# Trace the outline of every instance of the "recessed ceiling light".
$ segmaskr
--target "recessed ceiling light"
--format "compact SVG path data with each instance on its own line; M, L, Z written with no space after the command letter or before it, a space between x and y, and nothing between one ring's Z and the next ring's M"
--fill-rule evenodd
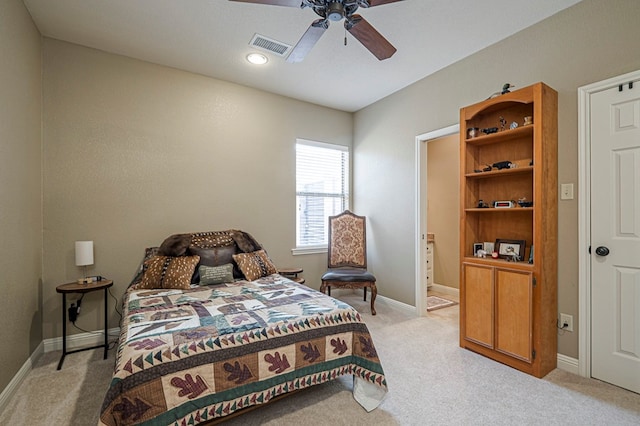
M262 65L267 63L268 62L268 58L264 55L259 53L252 53L248 55L247 54L247 59L250 63L258 65Z

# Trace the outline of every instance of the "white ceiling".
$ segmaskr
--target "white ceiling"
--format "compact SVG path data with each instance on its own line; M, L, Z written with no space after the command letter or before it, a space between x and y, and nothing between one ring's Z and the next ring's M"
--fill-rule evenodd
M389 59L380 62L354 38L347 33L348 44L344 46L344 22L334 22L302 63L292 64L268 52L269 62L260 68L249 64L244 59L249 52L260 51L248 45L256 33L294 46L317 15L312 10L218 0L23 0L40 31L45 36L188 71L252 87L345 111L356 111L481 49L509 36L582 0L405 0L368 9L361 8L357 11L399 50Z

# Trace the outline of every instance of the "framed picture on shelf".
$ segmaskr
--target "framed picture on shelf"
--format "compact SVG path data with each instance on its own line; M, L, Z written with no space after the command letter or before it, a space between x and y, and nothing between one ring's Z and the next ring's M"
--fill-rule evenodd
M529 264L533 264L534 251L534 247L535 246L531 245L530 250L528 262Z
M494 252L494 242L484 242L483 245L483 250L490 254Z
M474 243L473 246L473 255L476 256L479 250L483 250L483 243Z
M500 258L512 260L523 260L523 258L525 251L525 240L496 239L495 246L495 250L497 251ZM517 257L517 259L512 258Z

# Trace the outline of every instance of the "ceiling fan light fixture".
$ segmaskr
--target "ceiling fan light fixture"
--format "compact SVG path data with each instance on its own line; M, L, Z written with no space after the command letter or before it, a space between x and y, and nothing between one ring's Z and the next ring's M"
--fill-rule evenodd
M327 8L326 18L331 21L340 21L344 16L344 6L341 2L334 1L329 4Z
M263 65L267 63L268 62L268 58L264 55L260 53L249 53L246 58L249 63L256 65Z

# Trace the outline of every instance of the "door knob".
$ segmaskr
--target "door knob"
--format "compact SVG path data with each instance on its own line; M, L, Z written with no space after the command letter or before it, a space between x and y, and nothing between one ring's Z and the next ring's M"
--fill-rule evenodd
M603 246L598 246L595 251L598 256L607 256L610 252L610 251L607 247Z

